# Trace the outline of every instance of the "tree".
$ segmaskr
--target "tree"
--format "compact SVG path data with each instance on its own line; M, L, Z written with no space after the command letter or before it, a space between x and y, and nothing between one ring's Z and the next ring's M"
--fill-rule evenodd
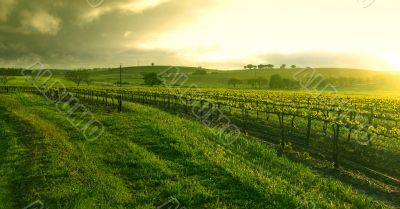
M282 64L280 68L281 69L285 69L286 68L286 64Z
M293 81L289 79L284 78L283 80L282 78L282 87L280 88L287 89L297 89L299 86L298 82Z
M270 79L270 83L269 84L271 89L279 89L283 87L283 81L281 76L277 74L273 74L275 75L272 75Z
M263 85L267 86L268 82L268 80L264 78L260 77L259 78L249 79L247 80L247 84L251 87L249 88L257 89L261 89Z
M292 70L293 69L297 68L297 66L295 65L291 65Z
M79 88L79 85L83 82L87 82L87 84L90 79L90 76L88 71L84 70L72 70L74 71L69 71L65 73L65 79L74 82Z
M161 85L163 83L162 80L160 80L157 74L158 73L146 73L144 76L144 84L147 85L152 86L157 85Z
M0 76L0 81L3 85L7 85L8 82L14 79L15 79L15 77L9 76Z
M93 82L93 80L88 77L88 79L84 81L89 87Z
M269 69L273 69L274 67L274 65L270 64L266 64L268 65L264 65L264 68Z
M268 87L268 83L269 83L268 79L263 78L259 78L257 79L260 90L262 87L262 86L266 85L264 86Z
M270 69L274 69L275 66L273 64L269 64Z
M250 88L254 88L252 89L256 88L257 83L257 79L249 79L248 78L247 83L250 87Z
M244 65L244 69L249 69L250 70L258 68L257 67L257 66L250 64L249 64L245 66Z
M228 84L234 86L232 87L236 88L236 86L242 83L242 81L238 79L234 78L232 78L228 80Z
M261 64L257 66L259 70L260 69L264 69L268 67L268 65Z
M299 86L298 82L285 78L283 78L279 75L277 74L275 74L271 76L270 80L269 85L271 89L298 89L299 87Z
M202 69L200 69L196 70L196 71L191 74L193 75L206 75L207 73L207 71Z

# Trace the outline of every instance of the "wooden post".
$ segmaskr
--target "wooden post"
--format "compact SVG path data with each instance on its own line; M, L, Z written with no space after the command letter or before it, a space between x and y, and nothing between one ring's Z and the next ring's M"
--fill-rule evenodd
M259 104L257 100L256 105L256 109L257 121L259 118Z
M307 130L307 135L306 146L309 147L310 140L311 130L312 124L311 115L308 115L308 119Z
M333 124L333 130L334 134L333 139L333 158L334 168L337 169L339 168L339 159L338 161L339 155L339 144L340 128L339 121L335 121L337 122ZM337 119L339 119L341 114L341 111L339 111L338 114Z
M284 131L285 133L284 124L284 114L285 113L281 112L279 113L278 114L279 122L281 130L281 144L280 144L281 146L279 150L278 151L278 156L282 156L284 152L285 146L285 136Z

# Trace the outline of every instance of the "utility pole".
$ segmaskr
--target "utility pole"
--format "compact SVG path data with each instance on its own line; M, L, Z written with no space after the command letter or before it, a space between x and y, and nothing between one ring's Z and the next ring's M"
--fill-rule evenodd
M118 110L120 114L122 111L122 64L120 64L120 83L119 81L120 87L120 92L118 106Z

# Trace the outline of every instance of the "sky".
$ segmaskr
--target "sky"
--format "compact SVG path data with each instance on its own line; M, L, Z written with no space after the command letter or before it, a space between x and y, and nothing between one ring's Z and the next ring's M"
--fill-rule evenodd
M25 67L39 61L49 68L61 68L66 69L124 66L149 65L153 62L157 65L185 65L224 69L239 69L248 64L296 65L300 67L326 67L357 68L377 70L393 70L400 71L400 28L397 23L400 18L400 0L337 0L333 1L309 0L187 0L8 0L0 0L0 67Z

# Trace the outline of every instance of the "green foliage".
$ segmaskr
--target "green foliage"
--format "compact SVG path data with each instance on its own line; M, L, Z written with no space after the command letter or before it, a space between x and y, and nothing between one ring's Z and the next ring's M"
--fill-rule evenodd
M200 69L196 70L196 71L191 74L193 75L206 75L207 73L207 71L203 69Z
M9 81L13 80L16 78L12 76L0 76L0 83L4 85L7 85Z
M233 88L234 88L238 87L236 86L242 83L242 81L238 79L234 78L230 79L229 78L228 84L233 86Z
M298 82L296 82L286 78L282 78L279 74L274 74L276 75L272 75L270 79L269 85L271 89L296 89L299 87Z
M250 88L255 89L262 89L263 87L267 88L269 86L267 86L268 84L268 80L263 78L257 78L255 79L249 79L247 80L247 84L248 84Z
M72 70L65 73L65 79L73 82L78 86L83 82L86 82L89 86L92 81L91 79L90 81L90 73L86 70Z
M163 83L158 76L158 74L154 73L145 73L143 78L144 80L144 84L149 86L160 85Z
M258 66L251 64L247 64L249 65L244 66L244 69L253 70L251 69L256 69L257 67Z
M269 84L271 89L281 89L284 85L283 80L281 76L277 74L273 75L272 75L270 79L270 83Z

